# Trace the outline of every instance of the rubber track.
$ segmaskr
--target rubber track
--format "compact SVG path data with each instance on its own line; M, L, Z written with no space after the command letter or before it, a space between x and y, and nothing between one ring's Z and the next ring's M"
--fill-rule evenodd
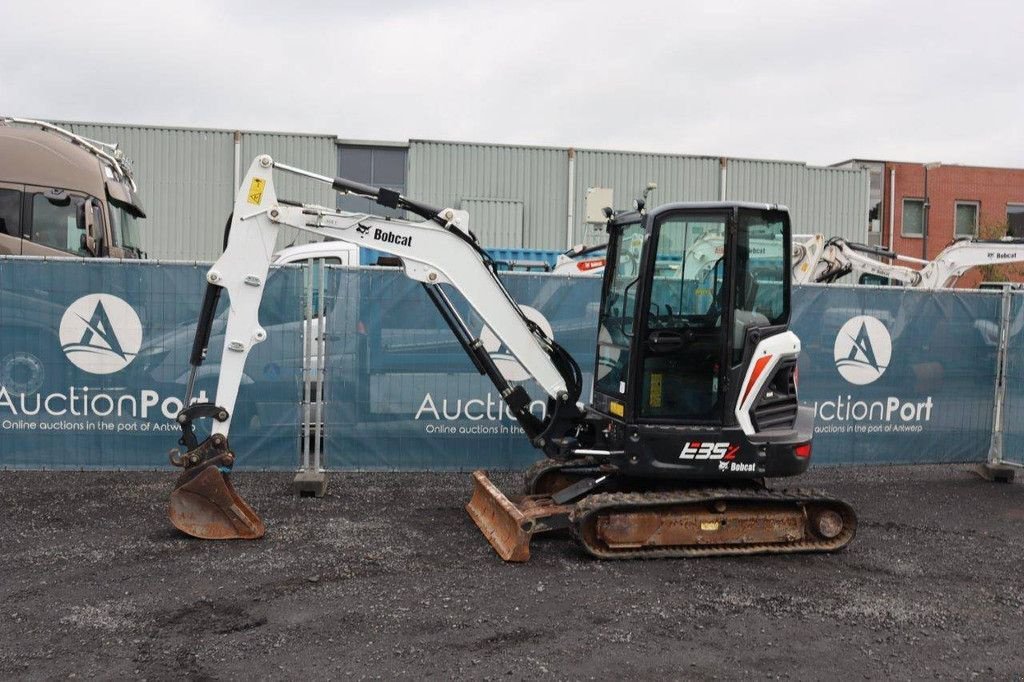
M697 489L688 491L639 493L607 493L591 495L577 503L570 515L571 529L578 542L593 556L603 559L664 558L686 558L820 552L832 552L842 549L854 538L857 525L856 513L850 505L821 491L804 489L786 490ZM618 507L625 513L662 506L720 501L731 502L759 502L785 504L824 503L842 515L844 529L838 536L830 540L804 540L788 544L774 543L760 543L749 545L702 545L698 547L655 547L623 550L611 550L590 545L581 529L590 519L596 522L598 513Z

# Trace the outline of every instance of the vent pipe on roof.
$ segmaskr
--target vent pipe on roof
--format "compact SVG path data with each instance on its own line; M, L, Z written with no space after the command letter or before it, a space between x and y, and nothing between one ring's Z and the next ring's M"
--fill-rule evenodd
M240 171L240 162L241 164L240 149L241 135L240 131L234 131L234 180L232 196L232 204L234 200L234 194L238 191L241 182Z
M720 184L719 201L726 201L727 175L727 171L728 159L725 157L720 157L719 161L720 165Z
M574 244L574 220L575 195L575 159L576 153L574 148L570 147L567 151L568 157L567 223L566 244L566 249L570 249Z
M889 180L890 194L889 211L888 220L889 224L888 239L888 248L892 251L896 250L893 242L894 238L895 208L895 189L896 169L894 165L890 169L890 176Z

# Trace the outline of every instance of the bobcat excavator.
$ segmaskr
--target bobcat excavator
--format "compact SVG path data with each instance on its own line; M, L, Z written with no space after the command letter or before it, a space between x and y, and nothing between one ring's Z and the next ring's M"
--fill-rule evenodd
M765 487L765 479L801 474L811 458L812 410L797 402L798 338L788 329L790 290L790 221L785 207L750 203L679 203L617 215L607 208L608 262L603 279L592 402L581 403L582 373L576 361L525 315L495 273L494 264L472 234L465 211L433 208L389 190L300 170L260 156L251 165L234 205L225 251L206 274L207 286L190 360L193 378L205 356L218 299L225 290L230 300L215 403L192 403L192 380L178 421L183 433L170 462L184 469L171 496L169 518L184 533L207 539L252 539L264 535L264 524L229 482L235 455L227 438L247 353L267 336L257 317L277 234L285 226L391 253L402 261L405 275L421 284L478 371L489 377L543 459L527 472L525 495L506 497L481 470L473 474L474 489L467 511L503 560L526 561L534 534L568 528L589 553L600 558L713 556L741 554L834 551L846 546L855 534L856 516L849 504L814 490L774 491ZM424 218L419 222L296 204L276 197L274 169L313 179ZM447 287L461 294L528 372L548 403L543 418L533 414L526 386L508 381L452 304ZM686 263L686 253L697 239L717 239L722 251L712 266ZM754 269L750 251L751 234L778 236L773 265L760 253ZM199 441L195 421L211 420L210 436Z

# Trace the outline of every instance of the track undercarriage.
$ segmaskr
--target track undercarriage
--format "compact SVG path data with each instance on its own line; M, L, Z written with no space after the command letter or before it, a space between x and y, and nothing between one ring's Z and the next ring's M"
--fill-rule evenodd
M527 494L510 500L480 470L474 473L474 492L466 509L497 553L506 561L523 562L530 558L530 540L536 534L567 528L588 553L602 559L700 557L837 551L847 545L856 534L856 514L849 504L814 490L769 490L753 480L731 487L692 487L674 489L663 484L639 489L636 482L602 473L601 468L588 461L561 463L545 460L532 467L525 478ZM596 489L599 480L601 492L588 492Z

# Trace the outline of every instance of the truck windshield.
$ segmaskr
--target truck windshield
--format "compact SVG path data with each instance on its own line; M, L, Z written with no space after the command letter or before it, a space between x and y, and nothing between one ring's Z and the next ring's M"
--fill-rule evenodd
M111 203L110 208L112 233L115 246L119 246L141 255L138 220L125 210Z

